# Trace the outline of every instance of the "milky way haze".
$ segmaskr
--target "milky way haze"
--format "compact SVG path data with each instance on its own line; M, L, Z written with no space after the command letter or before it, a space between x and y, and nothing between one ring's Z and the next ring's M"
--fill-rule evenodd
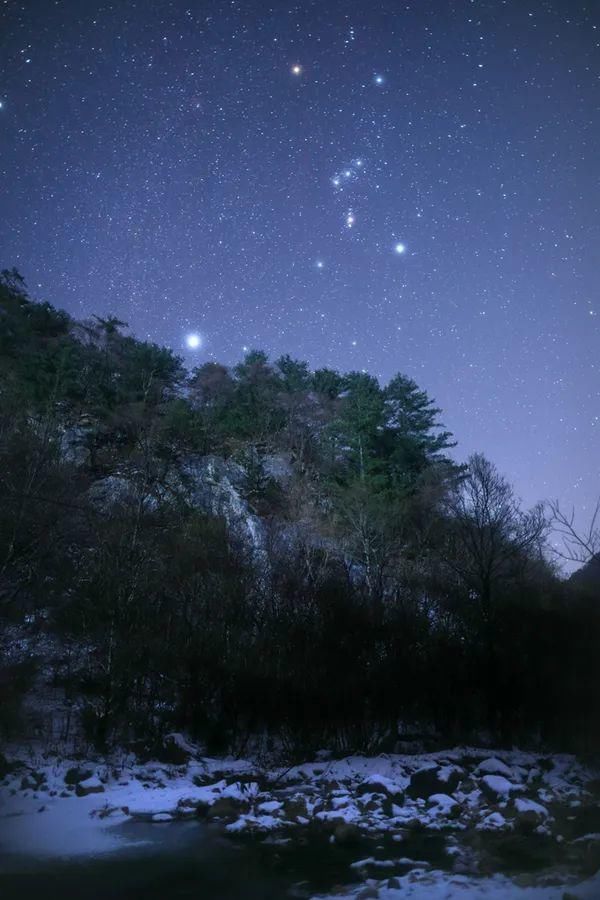
M0 79L1 265L19 267L34 295L81 316L111 312L128 321L135 335L174 347L191 366L214 357L231 364L250 346L304 358L314 365L367 370L385 380L400 369L435 396L462 454L481 448L509 476L526 502L549 496L584 509L600 490L600 301L598 297L600 157L600 12L594 3L562 2L414 0L410 3L315 0L296 4L245 2L94 2L90 0L6 2L2 6Z

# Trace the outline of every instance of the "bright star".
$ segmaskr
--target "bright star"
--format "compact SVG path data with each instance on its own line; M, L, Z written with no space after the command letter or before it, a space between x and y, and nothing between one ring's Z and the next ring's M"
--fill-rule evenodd
M400 255L404 254L406 251L406 246L402 243L397 243L394 248L395 252Z
M346 220L346 226L351 229L355 222L355 217L351 210L347 213Z
M301 75L303 70L301 65L297 64L296 64L291 67L291 71L293 75L297 76Z
M356 161L356 165L359 169L360 168L363 166L363 160L361 159L357 159Z
M186 344L189 349L194 350L198 349L201 345L202 341L200 336L196 333L190 333L185 337Z
M374 79L375 84L380 85L384 84L385 78L381 75L376 75L375 74Z
M321 260L317 260L316 265L317 268L319 269L323 269L324 265L324 262Z

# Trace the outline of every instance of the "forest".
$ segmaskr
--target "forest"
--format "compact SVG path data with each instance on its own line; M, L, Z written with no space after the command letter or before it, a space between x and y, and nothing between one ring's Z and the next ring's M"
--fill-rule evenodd
M0 282L0 736L13 739L28 729L22 706L46 662L30 653L15 657L14 642L38 638L53 648L49 678L70 700L79 729L96 748L124 745L150 749L169 731L182 730L214 752L239 752L256 737L279 744L294 759L326 745L340 752L389 750L402 732L447 740L483 739L580 751L597 747L600 737L600 591L595 546L587 547L588 566L569 579L560 572L549 539L562 514L546 502L525 511L506 477L480 453L464 461L433 400L410 378L399 373L384 387L368 373L316 369L288 354L274 361L257 349L232 368L210 361L189 372L172 350L135 339L114 316L83 321L29 297L19 272L5 269Z

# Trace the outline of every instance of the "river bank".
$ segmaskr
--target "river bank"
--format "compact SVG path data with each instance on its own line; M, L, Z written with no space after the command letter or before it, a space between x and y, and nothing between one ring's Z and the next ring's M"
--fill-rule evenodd
M277 873L277 896L318 897L333 896L400 898L506 897L563 900L564 896L589 899L600 896L600 811L598 770L570 756L461 747L437 753L332 759L323 753L318 760L286 768L262 766L251 760L202 758L180 736L173 736L173 746L181 752L181 763L139 762L123 753L104 759L69 759L32 752L13 752L7 760L0 787L0 852L3 876L18 885L26 859L44 865L137 854L146 846L166 848L180 834L202 835L203 846L233 846L261 861L269 876Z

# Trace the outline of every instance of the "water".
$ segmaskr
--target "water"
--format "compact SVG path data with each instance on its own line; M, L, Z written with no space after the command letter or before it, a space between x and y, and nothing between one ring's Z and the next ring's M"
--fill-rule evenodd
M345 884L361 882L361 875L350 868L351 863L369 856L381 859L411 858L430 861L437 867L446 861L443 838L420 836L403 843L364 840L359 845L343 846L329 843L325 835L297 835L286 845L277 845L261 839L234 840L220 836L217 830L195 822L160 825L136 822L120 825L123 842L121 849L99 856L57 860L13 856L4 862L0 876L0 897L4 900L123 900L185 900L279 900L283 898L304 898ZM379 870L378 877L406 872L412 867L405 862L391 870Z

